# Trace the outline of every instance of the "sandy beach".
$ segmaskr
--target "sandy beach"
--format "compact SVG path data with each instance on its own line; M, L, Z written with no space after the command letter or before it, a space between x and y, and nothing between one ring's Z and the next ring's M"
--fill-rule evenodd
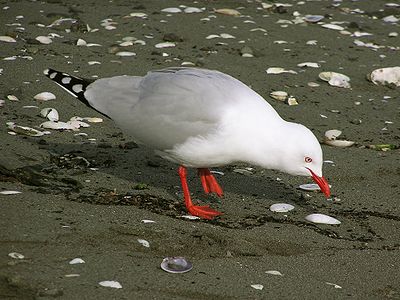
M400 299L400 124L399 87L377 85L366 79L368 74L378 68L399 66L400 38L392 32L400 32L399 21L384 19L389 16L400 17L400 7L383 1L287 1L285 6L269 6L258 1L63 1L59 0L35 1L0 1L1 35L11 39L0 41L0 114L0 192L16 191L21 193L0 194L0 299L387 299ZM110 120L82 104L43 75L43 70L49 67L78 76L92 79L122 75L144 75L150 70L180 66L193 66L222 71L244 82L266 99L285 120L306 124L322 143L326 130L337 129L342 131L341 139L355 142L353 146L345 148L322 145L325 160L324 175L332 186L332 197L327 200L322 193L300 190L299 185L312 182L310 178L293 176L242 164L215 168L217 178L225 192L223 199L203 194L196 170L189 170L189 184L196 199L224 213L213 221L187 219L176 165L155 156L152 150L137 144ZM103 118L102 122L88 123L91 127L61 131L39 128L45 120L39 113L45 107L56 108L62 122L75 116ZM182 256L192 262L193 270L183 274L168 273L159 268L164 257ZM318 77L321 72L336 72L350 77L350 88L332 86ZM311 213L322 213L340 220L341 225L315 224L304 219ZM34 137L9 129L9 122L52 133ZM298 105L289 105L268 96L272 91L285 91L297 99ZM269 208L273 203L292 204L296 209L286 213L271 212ZM57 97L53 100L41 101L33 99L39 92L51 92ZM305 21L305 15L320 15L324 17L318 24ZM117 281L122 288L103 287L99 283L105 281ZM290 71L274 75L265 71L273 66ZM222 8L236 9L237 15L217 13ZM318 63L318 68L297 66L306 62ZM180 13L165 12L164 8L180 8ZM322 24L332 24L343 28L329 29ZM162 48L158 44L167 42L175 46ZM148 240L148 248L137 240ZM81 263L70 264L77 257Z

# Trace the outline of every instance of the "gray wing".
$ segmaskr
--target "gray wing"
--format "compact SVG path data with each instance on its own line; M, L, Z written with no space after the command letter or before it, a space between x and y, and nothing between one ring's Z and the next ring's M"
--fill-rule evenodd
M139 77L122 76L104 79L94 82L91 97L97 103L91 103L95 108L107 114L123 129L138 141L159 150L168 150L194 136L206 136L213 133L217 129L225 114L245 97L254 101L263 101L261 97L241 82L228 75L215 71L191 68L170 68L161 70L150 72L143 78ZM104 95L106 86L109 90L110 103L105 100L100 109L95 93ZM108 106L107 111L102 111L104 106Z

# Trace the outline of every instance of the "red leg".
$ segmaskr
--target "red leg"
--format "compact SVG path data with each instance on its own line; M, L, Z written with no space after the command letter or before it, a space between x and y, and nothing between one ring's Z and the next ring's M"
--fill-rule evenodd
M208 205L204 206L200 206L194 205L191 199L189 190L186 178L187 172L185 167L181 166L180 166L178 170L181 182L184 195L185 204L187 209L190 214L201 217L202 218L208 219L210 220L217 216L223 214L219 212L210 208Z
M223 191L221 187L218 183L214 176L213 176L207 168L199 168L198 171L204 191L207 194L211 192L215 193L217 196L222 197L223 195Z

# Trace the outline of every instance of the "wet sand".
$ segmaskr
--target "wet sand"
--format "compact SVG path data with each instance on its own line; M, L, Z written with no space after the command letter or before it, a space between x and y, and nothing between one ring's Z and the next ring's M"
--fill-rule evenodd
M210 1L199 4L188 1L119 1L99 3L54 0L45 2L20 1L16 2L0 1L1 34L15 37L16 43L0 42L0 98L6 101L0 109L2 128L0 132L0 189L22 191L15 195L0 195L0 299L285 299L400 299L400 226L399 91L393 88L377 86L366 80L366 74L377 68L399 66L399 37L388 38L389 32L399 32L399 25L385 23L381 17L399 13L399 8L385 8L385 1L351 2L333 8L330 1L310 2L272 11L261 8L260 2ZM274 106L283 118L306 125L322 140L327 129L341 129L343 138L357 142L351 148L337 148L323 145L324 159L334 161L324 165L324 174L332 186L333 198L327 202L321 193L300 191L297 186L310 180L256 168L244 175L234 171L250 166L240 165L217 168L225 174L217 176L225 191L225 198L205 197L195 171L190 170L189 183L196 198L223 212L223 216L212 221L183 219L185 213L176 166L155 156L150 149L136 145L131 137L125 135L108 119L79 130L88 136L76 136L74 131L57 132L41 137L10 135L5 124L9 122L36 128L45 120L37 114L44 107L57 108L62 122L76 116L103 117L68 95L43 75L42 71L49 67L88 78L121 75L143 75L149 70L180 65L189 61L197 66L224 71L248 84ZM286 24L280 20L292 20L295 10L302 14L322 14L326 23L338 21L349 32L370 32L373 36L357 38L385 47L375 50L354 45L355 38L314 24ZM184 274L170 274L160 270L160 263L165 256L184 256L193 263L193 270ZM351 77L351 89L333 87L317 78L321 71L339 72ZM303 218L310 213L324 213L341 220L341 225L312 224ZM300 105L291 106L270 98L269 92L283 89L296 98ZM160 10L181 5L205 7L205 12L168 14ZM270 212L269 206L279 201L295 205L294 211L282 214ZM237 8L242 14L238 17L215 14L213 8ZM269 66L295 70L297 74L268 75L265 71ZM145 41L147 45L117 46L127 35ZM42 91L53 92L57 99L43 103L32 97ZM60 17L78 19L78 24L65 23L51 28L36 25L49 25ZM35 36L58 33L49 46L36 43ZM123 289L103 288L98 283L105 280L118 280ZM158 49L153 46L164 40L174 39L177 47ZM369 145L392 144L396 149L385 151L372 150ZM301 68L296 65L308 61L321 63L320 69ZM231 39L206 39L207 35L228 33L236 37ZM117 23L114 30L106 30L100 21L108 18ZM75 46L79 38L102 45L97 47ZM114 54L119 51L136 52L135 57L119 57ZM252 49L254 57L241 57L245 45ZM134 12L146 13L148 18L124 17ZM14 252L24 254L24 259L13 259L8 254ZM73 258L82 258L86 263L69 265ZM151 244L147 249L137 239L145 239ZM20 101L9 101L6 95L16 95ZM86 24L100 30L88 33ZM267 274L271 270L279 271L283 276ZM319 83L320 87L308 87L310 81ZM254 284L264 285L262 290L253 289ZM309 40L317 40L316 45L306 45ZM156 223L142 223L145 218ZM23 108L32 104L40 108ZM89 60L102 63L89 65ZM3 59L16 56L14 60Z

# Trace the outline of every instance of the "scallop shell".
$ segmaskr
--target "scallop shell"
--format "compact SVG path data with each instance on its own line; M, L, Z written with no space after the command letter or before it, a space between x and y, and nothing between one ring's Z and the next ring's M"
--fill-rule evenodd
M330 85L338 87L349 88L351 87L349 81L350 83L350 78L347 76L343 74L334 72L322 72L319 74L319 78L324 81L327 81Z
M269 209L274 212L277 212L282 213L290 211L294 209L295 207L293 205L285 203L276 203L272 205L271 205Z
M184 273L190 271L193 267L192 263L184 258L185 257L167 257L165 258L164 258L161 264L161 269L162 269L167 272L172 273Z
M325 138L328 140L334 140L342 134L342 131L335 129L331 129L333 130L329 130L325 132Z
M311 214L305 217L306 220L314 223L321 224L326 224L337 225L342 223L338 220L330 216L324 214L314 213L316 214Z
M400 67L396 66L397 67L390 67L377 69L371 72L368 76L369 80L371 80L374 84L379 85L379 84L384 85L389 85L393 84L398 87L400 86Z
M40 93L35 95L34 98L35 100L42 101L47 101L56 99L56 97L53 93L49 92L42 92Z

